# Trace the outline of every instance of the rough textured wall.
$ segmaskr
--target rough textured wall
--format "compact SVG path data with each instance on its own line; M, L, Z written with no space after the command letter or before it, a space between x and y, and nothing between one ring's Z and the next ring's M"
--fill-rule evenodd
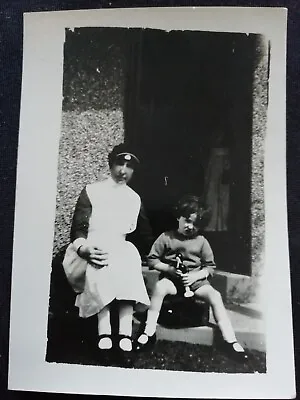
M114 145L122 142L124 137L123 114L124 86L124 48L121 31L98 30L97 35L88 28L87 30L67 31L64 61L64 95L58 165L57 192L55 231L54 238L54 254L69 241L70 227L73 211L79 194L86 184L102 178L108 173L107 155Z
M264 167L265 145L265 140L267 121L268 93L268 43L265 37L259 35L256 45L256 60L254 74L253 109L253 128L252 157L252 196L251 200L252 238L252 281L251 292L253 301L257 301L259 296L260 282L263 273L265 250L265 220L264 187Z
M69 240L71 218L73 213L75 204L79 194L86 184L93 182L105 176L108 172L107 155L114 145L123 141L123 115L122 110L89 110L84 112L68 111L64 112L62 118L62 130L59 151L56 213L54 246L54 253Z

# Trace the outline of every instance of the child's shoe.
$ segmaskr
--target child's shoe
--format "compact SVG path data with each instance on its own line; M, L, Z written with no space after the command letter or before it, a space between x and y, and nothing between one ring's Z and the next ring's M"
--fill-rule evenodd
M236 361L240 362L244 362L248 361L248 355L241 345L236 341L231 343L228 342L224 342L224 350L225 352L228 356Z
M145 351L148 350L153 347L156 342L156 333L155 333L151 336L148 335L144 332L141 334L135 339L134 344L134 351L139 352Z

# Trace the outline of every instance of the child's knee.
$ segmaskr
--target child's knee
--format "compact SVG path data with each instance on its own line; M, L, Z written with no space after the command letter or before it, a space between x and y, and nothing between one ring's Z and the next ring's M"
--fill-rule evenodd
M154 295L164 298L167 295L172 294L176 294L176 289L172 290L170 283L172 283L164 279L157 281L154 292Z
M213 288L212 287L211 293L210 291L209 299L212 304L219 304L223 301L221 293L217 290Z

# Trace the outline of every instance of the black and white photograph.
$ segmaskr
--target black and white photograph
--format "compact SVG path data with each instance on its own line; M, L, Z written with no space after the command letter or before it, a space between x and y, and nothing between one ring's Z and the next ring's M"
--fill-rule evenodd
M51 290L48 344L48 360L57 361L91 363L112 362L129 363L136 367L211 372L265 372L265 340L262 311L259 302L260 278L263 266L264 238L263 161L268 98L269 42L264 35L121 28L80 28L66 31L64 50L63 107L58 169L58 189ZM149 310L137 314L142 326L133 336L134 312L138 304ZM182 255L182 266L187 269L182 278L175 270L177 266L177 253ZM185 297L183 278L191 285L190 297ZM215 347L216 331L221 333L224 343ZM118 321L110 322L114 308ZM119 257L111 264L105 257L114 259L114 252ZM252 358L243 347L253 350ZM160 341L155 342L156 328ZM79 317L86 320L80 326Z
M174 382L200 379L210 387L222 378L227 389L239 379L241 397L269 397L286 396L293 391L293 361L284 177L284 89L279 78L284 81L285 21L283 9L268 10L243 28L243 21L251 21L251 9L240 10L195 8L178 9L152 10L118 10L86 12L58 12L29 14L25 17L24 66L19 151L13 287L11 337L10 381L22 390L31 390L34 381L29 377L27 389L19 386L24 380L17 369L17 325L22 295L20 266L22 246L26 246L26 235L22 227L31 213L41 229L33 234L40 255L32 266L32 256L25 256L25 263L31 265L32 276L23 281L32 294L26 301L41 305L35 320L41 346L34 347L35 372L40 362L46 373L60 375L60 383L37 383L39 390L75 393L176 396L183 397L221 396L216 388L199 393L195 385L186 391ZM272 344L272 335L285 335L287 384L278 393L269 384L279 373L277 344ZM28 182L24 168L25 162L36 177L44 179ZM100 377L92 388L78 376ZM40 45L34 49L33 31L41 34ZM272 316L272 304L282 307L281 316ZM24 336L32 351L31 327ZM46 29L53 27L56 15L59 23L56 34ZM157 381L165 382L165 389L150 387ZM36 200L28 206L29 190ZM132 386L138 375L141 379L136 388ZM36 103L37 120L31 120ZM36 148L34 156L30 144L34 139Z

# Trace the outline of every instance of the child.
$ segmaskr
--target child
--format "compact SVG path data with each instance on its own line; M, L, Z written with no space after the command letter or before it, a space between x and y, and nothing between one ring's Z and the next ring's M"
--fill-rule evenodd
M166 295L175 295L178 293L183 293L184 286L188 286L194 292L194 296L202 299L209 303L211 307L216 321L220 329L225 342L225 348L229 354L240 360L245 360L247 356L242 346L237 342L236 337L222 300L221 294L210 285L209 278L213 273L215 266L213 253L207 240L199 233L201 224L204 218L207 213L196 196L188 195L181 199L176 207L176 211L178 223L178 230L162 233L154 243L148 257L149 267L160 271L160 277L154 289L149 310L148 311L144 330L137 338L135 342L135 351L141 351L154 344L156 340L156 334L155 334L157 322L163 301ZM176 268L176 259L179 253L183 256L183 263L189 272L182 274Z

